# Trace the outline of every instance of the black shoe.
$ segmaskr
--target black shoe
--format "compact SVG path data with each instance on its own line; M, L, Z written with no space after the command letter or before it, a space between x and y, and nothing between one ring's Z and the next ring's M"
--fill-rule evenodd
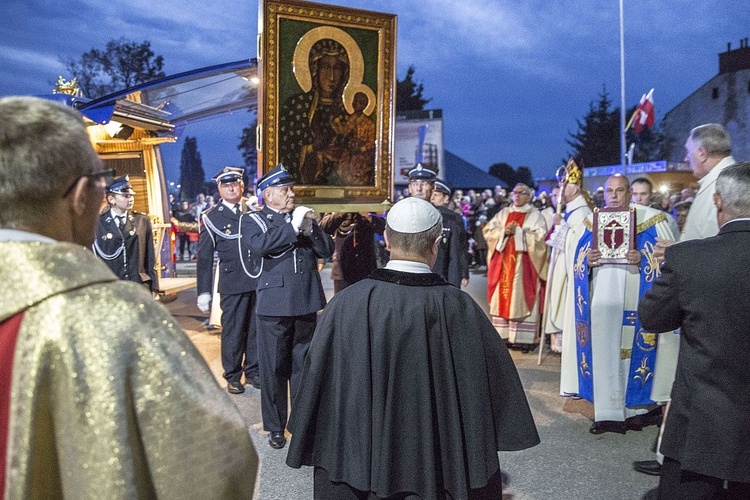
M619 421L606 421L602 421L594 422L588 431L592 434L598 435L610 432L622 434L626 434L627 428L625 422Z
M641 416L641 418L644 427L649 426L660 426L662 422L663 418L663 408L664 407L660 406L656 408Z
M269 443L272 448L279 449L284 448L286 443L286 439L283 431L274 431L269 433Z
M646 474L656 476L660 475L661 464L655 460L647 460L643 461L637 461L633 462L633 468L637 471Z
M639 431L648 426L660 426L662 421L662 407L660 406L655 409L648 412L648 413L627 418L626 421L627 429L632 430Z
M252 376L248 376L246 375L245 379L245 383L250 385L259 390L261 389L261 381L259 375Z
M237 384L237 385L230 383L227 384L227 389L230 394L241 394L245 392L245 387L241 384Z

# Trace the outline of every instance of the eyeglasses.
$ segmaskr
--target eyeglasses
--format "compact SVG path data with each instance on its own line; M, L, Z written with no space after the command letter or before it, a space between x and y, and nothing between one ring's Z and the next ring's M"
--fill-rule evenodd
M515 195L528 195L528 192L524 191L512 191L512 194Z
M66 198L71 193L75 186L81 178L87 178L93 181L101 179L100 184L101 187L105 187L113 183L116 173L115 169L113 168L81 175L74 180L62 196L62 198Z

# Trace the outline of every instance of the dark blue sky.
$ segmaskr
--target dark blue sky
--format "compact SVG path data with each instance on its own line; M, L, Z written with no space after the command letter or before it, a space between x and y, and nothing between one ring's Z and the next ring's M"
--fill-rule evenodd
M427 107L444 109L445 148L483 169L498 161L531 168L536 177L551 175L570 149L565 141L604 85L617 106L620 99L619 46L619 5L617 0L548 1L476 0L425 0L417 3L398 0L342 0L336 4L398 14L397 69L401 79L409 65L416 66L416 79L424 84L426 97L433 98ZM3 28L0 43L0 95L49 93L58 75L64 71L58 57L76 57L92 48L102 48L109 39L124 37L136 41L149 40L155 53L164 55L167 75L255 56L258 5L252 1L210 2L192 0L172 1L120 0L112 3L99 0L4 0L0 5ZM646 2L625 0L626 107L634 106L642 94L654 86L657 119L718 72L718 53L726 51L728 42L738 48L740 39L750 36L750 10L746 0ZM208 176L226 164L242 164L237 147L243 121L241 116L225 120L213 120L184 132L196 137ZM182 141L164 149L167 171L176 173Z

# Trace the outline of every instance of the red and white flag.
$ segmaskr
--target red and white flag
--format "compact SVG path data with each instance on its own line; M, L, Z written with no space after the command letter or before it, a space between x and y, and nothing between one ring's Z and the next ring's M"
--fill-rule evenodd
M650 127L654 126L655 120L655 113L653 97L654 88L652 88L647 95L643 95L635 111L634 126L635 132L640 133L646 127Z

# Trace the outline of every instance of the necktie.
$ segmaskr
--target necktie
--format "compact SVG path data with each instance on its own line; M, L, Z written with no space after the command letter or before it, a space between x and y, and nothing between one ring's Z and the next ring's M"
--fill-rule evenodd
M240 204L236 204L234 207L234 213L237 214L241 214L241 208Z
M124 229L125 223L125 216L116 216L118 222L117 223L119 229L122 230Z

